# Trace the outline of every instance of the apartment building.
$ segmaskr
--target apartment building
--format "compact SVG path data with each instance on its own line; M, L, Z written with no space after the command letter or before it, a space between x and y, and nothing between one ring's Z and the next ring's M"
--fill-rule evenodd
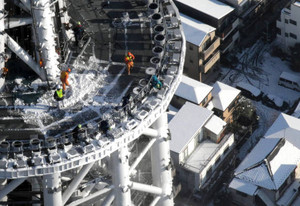
M220 49L221 53L225 53L233 49L234 45L239 39L239 32L238 30L239 20L235 14L234 8L217 0L201 0L201 2L193 0L176 0L174 1L180 12L197 20L216 28L216 35L221 38L221 42Z
M186 39L186 53L184 69L184 74L192 78L201 82L205 82L209 80L217 77L219 71L218 65L220 58L220 53L219 49L220 43L220 38L216 36L216 30L215 28L181 13L181 20Z
M206 107L209 102L211 101L212 97L212 91L213 87L205 84L183 75L182 79L172 99L171 104L173 106L179 109L184 105L186 101L188 101L197 105L204 107Z
M277 37L282 47L285 51L286 53L290 53L289 48L294 46L296 43L300 43L300 1L294 1L290 6L283 9L282 9L280 17L277 21L276 23L277 31Z
M295 206L300 205L300 198L299 194L300 182L300 130L300 119L283 113L281 113L270 128L268 130L264 136L251 151L235 170L234 177L229 186L234 205L245 206L267 205L270 206L286 206L291 205Z
M226 135L226 123L218 117L214 115L212 111L189 102L186 102L169 123L169 127L172 138L170 145L171 154L176 170L176 176L180 181L184 189L193 193L195 197L202 197L208 194L208 191L216 185L220 176L230 164L229 163L232 159L234 144L234 135L230 133Z

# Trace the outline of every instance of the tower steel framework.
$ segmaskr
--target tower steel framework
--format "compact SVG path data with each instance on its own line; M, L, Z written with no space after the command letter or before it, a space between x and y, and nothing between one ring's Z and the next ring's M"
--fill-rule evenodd
M57 206L62 205L107 205L124 206L136 204L133 199L133 191L138 191L151 197L149 205L155 205L168 206L173 205L172 167L169 143L171 138L168 129L167 110L170 102L181 80L185 55L185 38L182 30L179 13L172 0L149 0L144 2L144 16L132 19L125 14L121 22L116 19L112 19L113 23L125 28L130 24L134 24L140 29L149 28L152 38L148 41L153 44L153 55L146 70L146 75L159 74L164 86L161 90L153 89L148 82L137 86L133 92L133 98L126 106L127 110L107 112L102 116L109 120L113 120L115 125L109 132L109 138L104 137L102 133L89 134L92 138L88 143L80 144L72 140L72 133L52 138L32 138L27 141L2 138L0 132L0 196L1 204L20 203L20 199L13 197L18 197L17 188L25 184L25 182L29 183L31 188L26 191L32 196L30 204L35 205ZM65 0L13 0L14 4L31 16L22 18L6 18L10 15L5 9L5 5L9 0L0 0L0 68L5 67L7 57L10 50L32 69L42 80L50 82L57 78L60 61L56 50L59 42L68 41L74 37L72 33L63 26L70 22L70 18L67 12L69 2ZM35 53L34 57L21 47L15 39L6 32L8 28L9 24L9 29L26 25L32 25L32 37L34 41ZM150 152L151 182L140 182L133 178L139 172L137 168L140 163ZM132 159L132 143L147 136L147 144ZM96 177L90 173L98 169L107 170L108 176ZM119 121L114 121L123 111L131 113ZM72 52L70 48L64 48L65 60ZM126 1L103 1L107 5ZM131 1L132 5L140 5L138 1ZM58 24L54 17L60 15ZM59 29L54 29L56 25L62 25ZM57 35L60 29L61 35ZM113 64L113 60L108 61Z

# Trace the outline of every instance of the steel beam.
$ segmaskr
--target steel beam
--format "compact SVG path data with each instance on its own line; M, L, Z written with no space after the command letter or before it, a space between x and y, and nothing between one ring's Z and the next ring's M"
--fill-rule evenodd
M96 201L97 201L102 198L104 197L101 197L107 193L112 190L112 187L107 187L109 188L105 188L92 194L91 194L88 196L72 202L66 206L76 206L82 204L86 205L90 205Z
M147 145L143 150L140 155L139 155L135 161L131 166L129 170L129 173L132 174L132 173L136 167L140 162L152 146L156 140L155 138L153 139L151 139L149 143Z
M94 164L94 162L83 166L80 171L67 188L65 192L63 193L62 198L63 204L67 204L66 203L77 188L78 186L86 175L90 170Z
M33 18L29 17L24 18L26 17L22 18L13 18L5 19L5 29L13 28L21 26L25 26L26 25L32 24L32 19Z
M144 184L135 182L131 182L130 188L134 190L142 191L143 192L149 193L157 195L163 195L163 193L162 188L151 185Z
M149 136L152 137L157 137L158 135L158 134L157 130L151 128L147 128L143 133L143 135Z
M39 66L32 58L23 48L18 45L18 43L13 40L9 35L5 34L6 42L6 43L10 49L32 69L37 73L42 80L46 80L46 74L44 69L40 67Z
M3 188L2 189L0 192L0 201L3 197L7 196L8 193L12 191L26 180L26 178L21 178L13 180L10 182Z

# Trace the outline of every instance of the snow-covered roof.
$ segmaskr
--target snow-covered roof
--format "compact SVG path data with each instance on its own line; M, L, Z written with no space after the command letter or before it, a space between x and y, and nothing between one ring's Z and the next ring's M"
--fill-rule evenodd
M280 76L280 78L286 79L287 80L291 80L289 81L300 83L300 75L298 74L294 74L287 72L282 72Z
M257 88L245 82L238 82L236 86L246 90L250 92L256 97L260 95L261 94L261 90L260 90Z
M271 94L269 94L266 96L276 104L276 106L280 107L283 105L283 101L280 97L276 97L278 96Z
M191 139L204 125L207 121L213 114L213 112L207 109L194 104L189 102L186 102L171 121L170 120L169 127L172 137L172 138L170 142L170 150L177 153L180 153L183 148L188 144Z
M297 118L286 114L284 113L280 113L280 114L269 129L267 131L264 136L267 138L279 138L284 137L290 139L297 134L300 130L300 119ZM299 147L300 149L300 145L299 143ZM300 137L299 140L300 142Z
M214 88L210 86L200 82L188 77L183 75L182 80L177 89L175 93L175 95L185 99L192 102L199 105L212 90Z
M185 36L187 41L195 45L200 46L205 38L210 32L215 31L215 28L199 21L183 14L182 13L180 14L181 18L182 25L184 32Z
M217 0L201 0L201 3L200 1L192 0L176 0L176 1L195 9L201 12L213 17L217 19L220 19L224 17L234 10L234 8L228 5Z
M244 193L249 195L252 196L254 195L257 190L257 186L240 179L235 178L230 182L229 187L230 188L231 188L235 190L237 190Z
M241 91L235 88L218 81L213 85L212 95L213 97L212 101L214 108L216 108L222 111L225 111L230 104L234 101L239 94L240 92Z
M257 144L236 169L235 172L235 178L241 179L257 186L271 190L278 190L278 189L295 169L300 161L300 119L281 113L262 139Z
M209 130L215 134L217 135L221 133L226 124L227 123L220 118L215 115L213 115L208 121L205 125L205 128Z
M215 143L210 140L204 140L199 144L195 150L186 161L185 164L185 168L190 170L194 172L201 172L201 170L205 168L205 166L210 162L208 161L207 161L216 150L218 148L219 144Z
M296 6L300 7L300 2L299 1L295 1L294 4Z

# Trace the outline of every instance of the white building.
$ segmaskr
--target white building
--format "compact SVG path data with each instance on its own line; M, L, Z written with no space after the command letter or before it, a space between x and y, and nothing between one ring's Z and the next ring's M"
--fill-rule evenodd
M289 52L289 47L293 47L296 43L300 43L300 1L294 1L296 2L292 3L289 7L282 9L280 18L277 20L276 25L278 30L277 34L277 38L278 38L282 46L282 48L284 48L286 52Z
M234 134L224 134L226 123L218 117L214 115L212 111L189 102L186 102L173 119L170 121L169 126L172 138L170 144L171 155L177 172L177 178L179 178L183 186L187 189L194 192L201 191L205 186L207 190L214 185L213 184L219 176L220 165L222 165L233 149L234 145Z
M233 201L240 206L262 205L275 206L300 205L300 201L299 192L300 184L299 180L300 176L299 170L300 160L300 120L292 116L281 113L277 119L268 130L265 135L257 144L236 169L234 178L231 182L229 186L232 196Z

